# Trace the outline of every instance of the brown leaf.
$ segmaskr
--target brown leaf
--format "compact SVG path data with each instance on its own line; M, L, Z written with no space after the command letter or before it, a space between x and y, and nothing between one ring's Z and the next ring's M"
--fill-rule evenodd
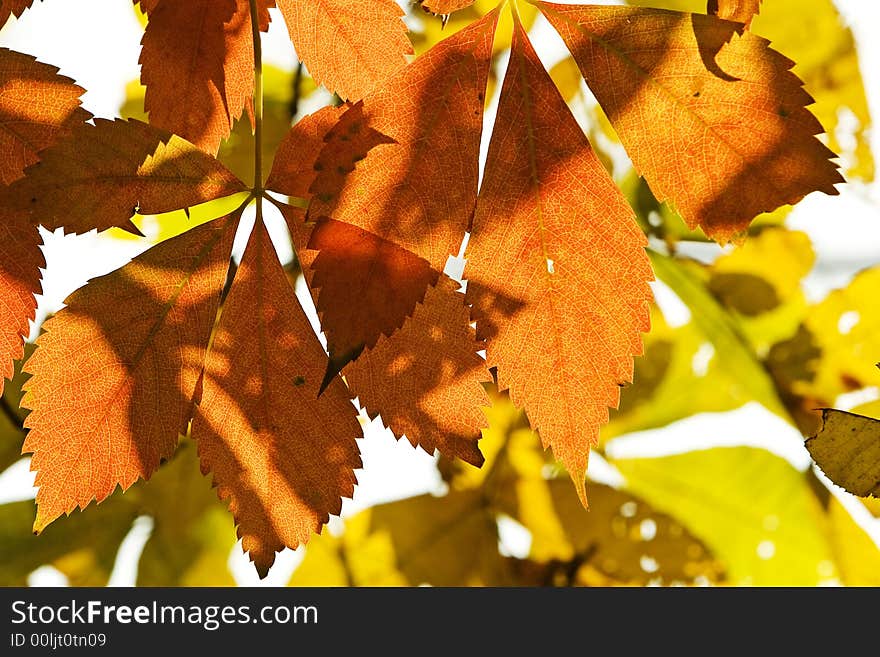
M823 425L817 434L806 441L805 445L814 460L831 481L853 494L862 497L880 497L880 420L833 409L822 409Z
M447 15L465 8L473 4L475 0L419 0L422 8L432 13L439 15Z
M0 0L0 28L4 25L11 16L20 17L22 13L32 5L35 0Z
M81 123L56 144L41 153L39 162L28 169L26 176L9 187L6 196L11 207L30 213L31 220L52 229L63 227L66 232L83 233L93 229L104 230L114 226L136 231L130 220L135 213L158 214L188 207L246 190L244 184L216 160L179 137L137 121L95 119L95 124Z
M334 219L333 229L352 236L346 246L355 250L357 266L327 271L329 266L349 258L337 240L334 246L313 235L308 248L334 248L330 254L321 254L314 263L316 287L326 286L329 278L340 282L333 290L321 289L317 304L328 339L335 334L331 354L340 367L367 346L401 326L445 266L448 257L457 253L471 218L476 201L483 104L497 10L449 38L391 78L387 83L347 111L328 137L315 166L320 174L312 185L313 198L307 215L314 220ZM354 296L353 288L370 290L372 294ZM370 317L366 323L353 322L351 317ZM376 304L376 300L389 300L387 305Z
M292 127L279 146L266 185L267 189L293 197L304 199L310 198L309 189L316 175L315 164L324 145L324 138L348 107L344 106L327 106L312 114L304 117Z
M37 302L33 294L41 293L40 278L40 268L46 265L40 246L40 238L37 228L19 214L0 210L0 395L4 388L4 379L11 379L14 372L13 361L22 358L24 351L24 341L30 333L29 320L34 319Z
M429 288L422 303L416 305L414 312L392 336L380 338L376 345L345 368L344 375L350 388L371 415L380 414L386 425L398 436L406 435L411 444L420 446L430 454L437 448L444 456L457 457L479 467L484 459L477 445L481 429L488 425L482 409L490 405L482 383L492 381L485 362L476 352L481 348L469 323L469 312L462 295L457 292L457 283L444 275L436 285Z

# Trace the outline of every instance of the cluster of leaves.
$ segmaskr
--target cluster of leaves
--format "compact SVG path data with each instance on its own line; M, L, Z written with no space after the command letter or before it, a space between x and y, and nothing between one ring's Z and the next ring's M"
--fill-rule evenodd
M147 17L141 60L147 120L93 120L79 105L80 88L29 56L0 49L0 117L6 127L0 204L0 294L9 311L0 320L0 362L7 378L20 357L39 286L39 226L76 233L120 227L135 233L134 215L164 214L231 196L236 209L160 243L121 269L88 283L51 319L24 367L25 449L37 474L37 532L62 515L154 477L91 511L94 523L109 522L118 531L96 542L78 518L60 520L46 552L31 550L11 580L48 561L79 582L105 580L120 537L138 514L152 515L156 526L138 572L142 583L196 583L229 551L208 479L193 476L197 460L233 514L245 549L264 575L280 549L304 544L354 492L360 430L353 399L412 444L460 461L443 462L450 492L380 506L347 521L345 535L315 538L293 583L567 584L771 581L759 559L761 498L746 493L725 503L748 521L719 527L706 492L721 481L733 491L757 480L792 497L774 549L793 564L790 581L813 583L817 574L861 584L877 549L833 498L815 494L818 484L769 453L746 448L613 463L629 482L625 490L590 484L590 516L584 511L588 455L616 434L755 399L806 430L815 399L834 400L805 356L825 334L798 290L812 260L798 234L770 228L710 267L646 248L648 236L743 241L753 218L842 181L792 64L748 28L759 2L709 2L709 15L649 8L426 0L427 22L413 62L401 12L393 1L139 0ZM307 115L283 135L265 182L261 170L264 96L251 99L260 36L276 3L311 79L348 102ZM582 76L600 104L607 133L622 144L639 174L617 186L569 108ZM313 332L262 224L262 201L275 203L287 222L299 265L319 312L329 357ZM725 378L730 395L697 397L683 379L696 347L707 341L723 355L705 375ZM548 74L530 43L526 28L539 11L558 30L572 55ZM691 325L670 330L650 304L652 269L694 311ZM249 185L231 150L214 157L247 113L257 127L254 177ZM478 185L484 107L495 93L494 60L510 46L482 183ZM504 557L498 550L498 518L514 518L533 538L527 558ZM232 244L243 210L255 200L258 218L240 262L230 267ZM466 237L466 293L443 271ZM655 325L620 410L599 436L633 370L652 313ZM565 465L576 487L547 474L541 444ZM763 251L801 254L787 270L761 260ZM190 543L184 556L168 540L177 531ZM17 556L29 539L5 541ZM23 505L8 505L10 518L25 514Z

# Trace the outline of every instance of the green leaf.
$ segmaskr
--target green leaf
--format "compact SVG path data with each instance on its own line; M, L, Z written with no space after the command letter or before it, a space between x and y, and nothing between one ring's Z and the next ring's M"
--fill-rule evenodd
M707 545L725 566L731 584L765 586L813 586L833 578L838 572L834 562L834 553L820 521L822 509L805 476L783 459L765 450L747 447L724 447L656 458L619 459L612 461L626 479L626 489L650 501L654 507L674 517Z
M788 420L788 413L780 400L772 379L757 357L734 318L722 308L697 274L700 267L693 262L691 268L686 261L679 260L648 250L657 277L668 285L691 310L694 323L713 345L719 361L743 392L762 404L769 410Z

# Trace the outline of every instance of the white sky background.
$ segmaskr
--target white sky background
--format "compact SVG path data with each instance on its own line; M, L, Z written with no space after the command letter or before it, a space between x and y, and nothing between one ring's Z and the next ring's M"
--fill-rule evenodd
M128 0L48 0L38 2L17 21L13 19L0 32L0 45L37 56L39 60L57 66L86 90L84 106L98 117L115 118L124 99L125 84L139 77L138 61L142 31ZM831 288L844 285L855 271L880 262L880 183L844 185L838 198L814 193L797 206L787 222L790 227L808 232L817 253L817 266L804 285L811 299L821 298ZM768 448L803 469L810 464L800 433L754 402L730 413L698 415L661 429L634 434L618 442L613 455L655 455L714 445L747 444ZM373 424L361 444L364 462L354 500L345 500L343 517L374 504L443 488L431 457ZM92 233L81 236L44 235L47 266L38 316L61 309L65 297L88 280L120 267L151 244L149 240L123 241ZM869 0L835 0L856 37L872 115L880 121L880 2ZM230 559L233 571L240 584L284 584L302 555L286 550L263 583L237 548ZM122 548L111 583L125 585L134 583L136 559L149 531L149 522L139 522ZM272 29L263 37L265 61L290 70L296 60L280 15L274 9ZM0 502L33 497L32 476L25 460L0 476ZM533 42L547 67L564 57L564 45L541 18L532 31ZM41 569L31 578L34 584L64 584L64 577L52 569ZM681 304L665 290L656 289L663 311L681 315ZM846 503L848 508L880 539L880 531L861 505ZM614 477L600 458L591 458L591 474L602 480ZM516 554L527 551L528 543L513 531L505 545ZM880 156L880 131L873 131L873 152ZM305 306L312 304L301 285L298 293ZM290 252L290 246L278 241L280 251ZM487 112L487 126L493 117L493 111Z

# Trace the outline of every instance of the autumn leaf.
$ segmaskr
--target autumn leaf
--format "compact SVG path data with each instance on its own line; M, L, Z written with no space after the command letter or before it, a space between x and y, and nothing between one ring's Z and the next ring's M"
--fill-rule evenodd
M59 516L108 497L118 484L124 491L139 478L150 478L162 459L171 456L190 418L193 397L226 274L238 216L233 215L198 227L155 246L120 269L85 285L67 300L67 306L44 324L45 332L37 341L38 348L24 368L33 376L25 385L22 406L32 410L25 423L29 431L22 451L33 453L31 468L37 472L37 517L33 528L38 532Z
M37 153L53 143L63 131L90 118L91 114L80 107L80 97L85 91L68 78L59 75L56 67L41 63L31 56L0 47L0 151L4 157L0 161L0 184L7 185L21 176L27 166L38 161Z
M771 411L783 417L787 417L787 412L780 399L772 378L752 349L735 318L725 311L690 265L695 263L662 255L654 251L649 251L652 264L658 279L667 284L693 312L693 321L719 354L724 354L722 366L737 385L753 399L758 401Z
M221 141L229 135L234 122L242 113L253 92L254 49L248 0L163 0L143 7L149 17L142 42L141 65L141 79L146 88L144 105L149 114L151 124L179 135L211 154L215 154ZM269 7L274 6L274 0L259 0L260 29L267 30L269 23Z
M316 223L310 235L308 249L318 252L311 264L311 284L318 292L318 309L327 339L330 356L328 377L336 374L347 363L357 358L365 346L372 347L383 333L390 334L397 326L400 319L412 313L416 304L423 299L428 287L436 284L440 274L425 260L392 242L348 223L324 219Z
M89 119L91 115L80 107L80 96L84 91L68 78L58 75L58 68L38 62L31 56L0 48L0 154L0 184L7 185L22 177L27 166L39 161L38 152L54 143L64 132ZM40 270L45 264L36 227L28 222L26 214L4 207L0 211L0 395L3 391L4 380L13 374L13 361L23 356L23 341L30 332L29 323L34 317L36 302L34 295L40 292ZM6 4L0 12L10 8ZM33 102L38 97L43 102Z
M154 11L159 4L161 0L133 0L135 5L139 5L141 9L145 14L149 14Z
M709 549L671 516L657 511L644 499L602 484L590 482L590 510L585 511L569 483L561 479L545 480L533 475L520 478L511 488L507 511L532 533L531 559L550 566L548 574L560 584L590 583L598 575L617 583L636 585L704 582L717 584L724 582L724 571ZM573 581L565 581L566 572Z
M179 137L137 121L95 119L95 125L85 123L77 126L64 138L40 154L40 161L28 169L26 176L9 187L5 196L12 208L29 213L32 221L51 229L63 227L66 232L83 233L93 229L104 230L115 226L138 232L130 222L133 214L161 214L244 191L246 186L216 160Z
M197 441L203 474L211 473L221 499L228 501L246 550L262 576L266 575L278 551L304 543L334 514L339 514L343 497L351 497L356 483L354 472L361 464L355 439L361 434L356 411L341 379L332 381L322 396L318 394L326 364L325 354L306 317L281 266L264 226L259 221L252 233L221 314L206 364L202 392L193 421L192 434Z
M523 408L545 444L568 468L582 501L586 503L584 480L591 445L597 444L599 426L608 420L608 407L617 407L620 385L632 377L633 355L641 352L641 333L648 330L651 270L644 251L645 239L633 220L633 213L606 172L537 57L521 26L516 30L498 111L499 120L490 143L485 175L466 253L467 299L472 303L478 338L487 340L487 365L498 368L498 387L509 390L512 401Z
M842 583L847 586L880 586L880 549L873 539L846 509L838 499L831 494L828 498L825 517L828 534Z
M841 169L848 181L857 178L867 181L874 180L874 163L869 136L872 120L866 97L859 55L852 30L832 0L775 0L764 4L749 29L770 41L775 49L796 62L794 70L816 102L809 108L824 127L829 148L840 155ZM705 0L627 0L627 4L701 13L706 6ZM851 111L856 120L852 121Z
M22 13L32 5L35 0L0 0L0 26L3 26L11 16L20 17Z
M446 456L459 458L479 467L484 459L477 445L481 429L487 425L483 409L490 404L481 383L492 381L485 362L476 352L481 348L469 323L470 317L463 295L457 292L458 284L444 275L437 285L429 288L424 298L399 330L389 337L382 336L376 345L347 366L343 372L349 387L371 415L381 414L383 421L398 436L405 434L414 446L419 445L431 454L436 449Z
M425 10L438 15L448 15L465 8L473 4L475 0L420 0L421 7Z
M718 16L719 18L739 22L749 26L753 17L759 13L761 6L761 0L708 0L707 5L707 13Z
M566 42L588 84L611 121L637 170L646 177L658 199L671 201L691 229L700 225L709 237L724 243L741 235L756 215L799 200L814 189L836 195L835 183L844 182L831 159L835 154L813 137L824 129L804 107L813 102L790 69L794 63L768 47L768 42L750 32L737 33L737 25L712 16L627 7L537 4Z
M266 181L266 188L276 192L301 199L310 199L309 189L318 173L315 169L315 164L323 147L325 137L346 110L347 106L327 106L312 114L303 117L287 133L279 146L269 175Z
M355 100L363 97L406 63L404 55L412 53L406 26L402 20L403 12L394 0L278 0L278 4L298 55L316 81L345 99Z
M4 379L10 379L13 374L13 362L24 355L24 341L30 333L29 321L34 319L37 304L34 294L41 292L40 277L40 268L46 266L40 246L40 237L36 227L17 214L0 209L0 395L4 388Z
M849 492L861 497L880 497L880 421L864 416L833 409L822 409L822 426L818 433L806 441L805 445L813 459L831 481Z
M343 114L335 131L331 132L314 166L319 173L312 186L313 197L307 214L313 222L328 218L339 223L326 225L357 238L356 265L342 268L332 266L347 255L337 241L331 253L319 255L315 263L315 285L320 288L317 305L324 330L331 339L331 357L340 367L366 347L372 347L382 334L388 335L402 324L443 269L449 256L457 253L475 207L477 191L480 140L485 89L491 53L492 37L498 14L497 10L446 40L389 79L386 83ZM334 291L364 290L358 298L334 296ZM312 234L309 248L326 248L317 232ZM371 189L368 204L359 190ZM325 287L330 277L337 283L330 291ZM393 302L388 305L374 305L377 298Z

